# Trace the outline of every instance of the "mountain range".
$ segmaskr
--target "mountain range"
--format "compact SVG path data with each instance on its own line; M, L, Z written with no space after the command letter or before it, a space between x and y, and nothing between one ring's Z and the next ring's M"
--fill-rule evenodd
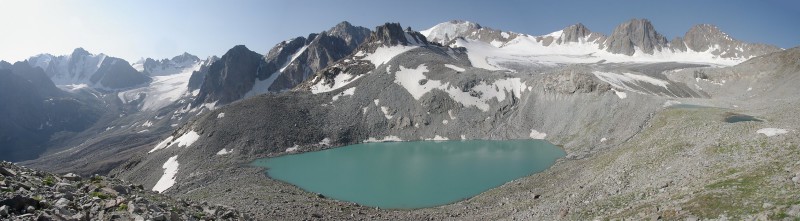
M796 144L796 136L764 137L755 131L760 127L794 131L798 122L786 114L797 108L796 92L798 48L787 49L736 40L711 24L694 25L684 36L667 40L647 19L632 19L617 26L610 35L594 32L581 23L541 36L498 30L467 21L448 21L419 32L392 22L370 29L342 22L329 29L280 42L263 54L237 44L219 57L202 58L186 53L167 59L146 58L133 63L103 54L92 54L78 47L70 56L42 54L14 64L0 61L0 103L0 115L7 116L0 124L0 151L10 153L2 159L53 172L100 173L140 183L146 188L180 198L221 203L255 213L258 219L286 219L279 213L258 213L263 206L238 196L264 195L285 199L267 203L278 209L328 214L334 219L349 219L356 216L344 210L392 219L446 218L445 214L459 214L466 219L552 219L563 217L578 219L637 217L627 213L652 206L647 198L671 202L666 208L686 208L675 213L680 219L691 216L716 217L695 209L702 197L715 192L709 185L724 180L766 173L772 177L785 177L784 170L751 171L766 166L771 153L750 148ZM562 147L569 155L549 171L507 184L487 194L442 207L401 212L367 209L305 193L297 187L258 175L264 172L245 165L259 158L321 150L367 141L546 139ZM760 123L731 124L716 119L743 112L766 119ZM771 150L789 158L774 158L784 164L794 153L784 148ZM604 204L618 196L636 207ZM722 147L748 149L751 159ZM764 189L781 189L785 183L765 183ZM304 219L301 212L285 212L293 219ZM156 185L165 179L175 181L169 186ZM521 207L533 197L539 202ZM605 207L612 208L614 212L592 210ZM687 190L669 188L677 183ZM692 136L705 136L709 139L688 139ZM682 201L669 200L675 197L689 197ZM524 192L513 185L528 187ZM780 197L768 195L774 202Z

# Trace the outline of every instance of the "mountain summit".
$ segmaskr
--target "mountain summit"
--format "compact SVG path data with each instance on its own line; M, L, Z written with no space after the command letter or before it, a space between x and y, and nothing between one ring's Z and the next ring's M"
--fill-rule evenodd
M617 54L633 55L636 51L638 49L647 54L652 54L656 51L662 51L667 44L667 40L664 36L657 32L649 20L643 19L633 19L617 26L612 33L604 43L604 45L609 52Z

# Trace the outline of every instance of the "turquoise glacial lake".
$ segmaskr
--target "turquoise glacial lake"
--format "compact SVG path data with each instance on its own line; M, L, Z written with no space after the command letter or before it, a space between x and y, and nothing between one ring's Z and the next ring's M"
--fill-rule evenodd
M498 141L472 140L470 141L447 141L441 142L429 141L405 142L366 143L320 151L255 160L252 165L267 168L267 175L275 179L290 183L308 191L322 194L328 197L344 201L354 202L366 206L393 209L408 209L429 207L447 204L474 196L505 183L549 168L557 159L565 156L565 151L543 140L516 140Z

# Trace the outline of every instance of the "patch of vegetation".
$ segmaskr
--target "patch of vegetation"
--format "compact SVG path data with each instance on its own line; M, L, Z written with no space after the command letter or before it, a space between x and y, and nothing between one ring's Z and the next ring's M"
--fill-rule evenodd
M206 214L202 212L198 212L194 214L193 213L193 217L197 219L204 219L205 215Z
M716 218L723 214L736 217L740 215L755 213L761 210L761 200L757 198L761 186L765 185L765 175L748 175L735 178L729 179L710 184L705 186L707 192L700 194L687 202L685 208L693 214L706 218Z
M109 196L101 192L93 192L89 194L93 197L97 197L104 200L109 198Z
M117 209L117 210L122 211L127 211L128 209L128 205L124 203L123 203L119 205Z
M43 181L42 180L43 185L47 186L51 186L55 185L55 181L54 177L50 176L46 176L48 177L45 177Z

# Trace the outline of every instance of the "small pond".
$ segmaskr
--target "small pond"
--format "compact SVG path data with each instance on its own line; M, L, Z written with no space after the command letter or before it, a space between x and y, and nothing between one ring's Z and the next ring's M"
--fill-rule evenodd
M480 193L508 182L549 168L557 159L565 156L565 151L543 140L514 140L498 141L473 140L469 141L449 141L439 142L429 141L407 142L366 143L320 151L255 160L252 165L268 168L267 175L275 179L293 184L308 191L322 194L327 197L373 207L397 209L421 208L447 204L474 196Z
M748 115L733 113L726 113L725 116L724 121L728 123L746 122L749 121L761 122L763 121L755 117Z

